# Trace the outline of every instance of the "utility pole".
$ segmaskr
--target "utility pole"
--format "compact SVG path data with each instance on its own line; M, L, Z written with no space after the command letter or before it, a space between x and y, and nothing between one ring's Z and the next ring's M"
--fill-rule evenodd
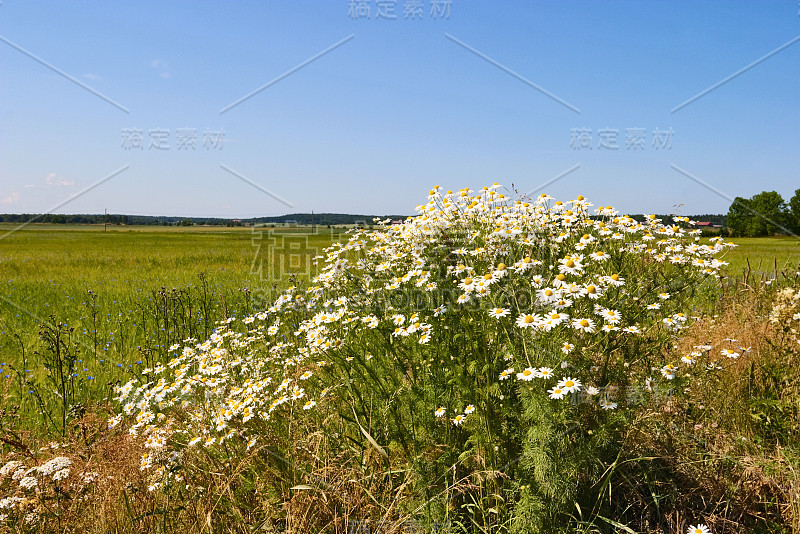
M312 226L311 230L313 234L315 231L315 225L314 214L313 209L311 213L312 222Z
M107 209L104 209L104 232L108 231L107 230Z

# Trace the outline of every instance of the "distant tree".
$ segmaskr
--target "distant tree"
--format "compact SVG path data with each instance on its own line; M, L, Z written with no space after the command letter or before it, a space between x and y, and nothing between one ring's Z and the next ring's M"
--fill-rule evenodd
M780 194L774 191L767 192L765 191L752 197L751 202L752 208L756 211L754 223L753 221L755 235L766 236L770 236L776 233L784 233L786 229L786 214L787 210L785 201Z
M789 208L787 216L789 227L795 234L800 234L800 189L797 189L789 202Z
M739 237L748 235L747 233L751 218L753 217L753 212L750 206L750 200L740 197L736 197L729 208L726 223L733 237Z
M779 232L784 233L787 229L788 220L786 204L781 195L774 191L764 191L747 200L737 196L729 209L727 220L727 224L733 236L745 236L749 237L770 236Z

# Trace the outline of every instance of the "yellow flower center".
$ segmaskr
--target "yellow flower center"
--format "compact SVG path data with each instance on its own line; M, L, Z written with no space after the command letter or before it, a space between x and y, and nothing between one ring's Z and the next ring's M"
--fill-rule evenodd
M530 315L526 315L524 319L524 323L529 324L533 322L534 320L534 318Z
M596 292L596 287L592 285L591 285L586 288L588 293L591 294L595 294Z
M587 319L583 319L580 321L580 325L585 328L589 326L589 322Z

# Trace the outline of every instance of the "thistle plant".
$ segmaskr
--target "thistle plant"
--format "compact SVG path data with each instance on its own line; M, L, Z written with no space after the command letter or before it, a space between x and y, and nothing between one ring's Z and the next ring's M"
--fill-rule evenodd
M627 412L649 402L662 402L696 372L713 372L718 356L702 348L682 360L671 352L675 337L694 320L697 297L713 287L722 262L715 257L731 245L716 237L703 244L687 217L664 221L651 214L640 222L609 207L596 208L582 196L565 203L543 194L535 199L507 197L496 183L479 191L432 189L417 215L396 226L380 220L378 230L353 229L346 243L335 243L319 259L323 267L308 288L288 287L269 308L239 321L225 320L206 341L183 347L169 363L146 370L148 383L129 382L117 390L122 412L111 424L130 416L130 432L147 441L141 469L154 471L152 490L188 482L181 453L196 447L218 464L256 450L294 460L293 469L276 478L276 491L287 495L290 484L312 484L312 461L297 453L298 442L317 430L328 431L329 455L351 453L355 443L362 451L362 465L404 466L408 476L393 483L411 496L395 514L494 531L555 531L600 475L598 458L612 458Z

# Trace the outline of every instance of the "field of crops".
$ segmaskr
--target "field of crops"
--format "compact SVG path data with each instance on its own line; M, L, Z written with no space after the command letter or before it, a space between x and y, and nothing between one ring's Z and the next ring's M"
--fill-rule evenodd
M569 532L635 532L623 524L677 526L718 520L715 532L799 532L800 481L789 473L800 457L793 446L800 407L791 394L800 387L792 350L780 349L796 335L771 320L794 306L790 293L779 314L771 308L777 286L792 288L800 259L800 241L794 238L737 239L719 258L731 264L720 271L725 289L717 293L713 276L685 273L668 262L644 267L621 255L603 227L586 219L586 234L573 238L588 258L519 255L513 267L464 252L461 265L435 253L423 258L426 240L407 245L395 233L367 253L359 240L325 254L331 244L349 242L342 230L298 228L126 227L0 224L0 351L2 459L30 464L59 446L81 469L82 482L37 491L36 498L1 496L4 509L34 507L69 530L83 494L100 473L129 469L126 487L93 491L87 499L110 509L96 528L124 531L177 530L244 532L263 527L266 531L400 532L424 512L425 527L412 532L521 532L519 513L548 532L567 532L557 524L569 517ZM511 287L515 275L550 260L554 286L593 268L599 289L587 281L573 299L549 300L530 282ZM138 388L175 368L176 389L185 368L197 369L204 407L192 413L189 392L164 394L164 378L151 390ZM462 317L447 311L480 296L471 279L472 268L492 284L509 284L489 309L465 304ZM410 282L413 300L388 300L374 311L372 277L380 278L379 294ZM373 270L362 283L356 274L345 276L348 253L369 256ZM271 404L234 396L256 388L258 377L278 388ZM517 299L527 294L557 307L549 318L526 312ZM235 357L227 374L204 373L206 364L222 365L220 357L195 361L195 350ZM443 305L433 298L448 275L465 293ZM656 397L658 379L682 384L682 397ZM734 483L744 468L763 476L743 493ZM698 325L679 337L685 310L697 314ZM408 271L389 272L404 253L414 254ZM551 373L565 377L549 391L537 385ZM31 515L0 512L0 517L32 525ZM10 479L0 478L5 495L21 495ZM720 348L728 375L709 377L700 370L720 371ZM576 311L580 298L608 305ZM598 400L565 401L581 389ZM525 338L531 323L542 329L542 338ZM318 298L335 278L340 290ZM632 391L653 396L652 401L631 400ZM632 309L642 300L657 316ZM498 258L511 253L501 246L491 250ZM222 420L212 409L236 411ZM130 451L134 466L126 465L121 451ZM285 424L270 415L287 412ZM180 402L187 412L168 412ZM614 285L635 285L629 294ZM677 225L664 231L682 237ZM295 336L309 341L286 345ZM348 311L362 305L361 317ZM617 314L637 320L620 323ZM524 242L520 250L539 250Z

